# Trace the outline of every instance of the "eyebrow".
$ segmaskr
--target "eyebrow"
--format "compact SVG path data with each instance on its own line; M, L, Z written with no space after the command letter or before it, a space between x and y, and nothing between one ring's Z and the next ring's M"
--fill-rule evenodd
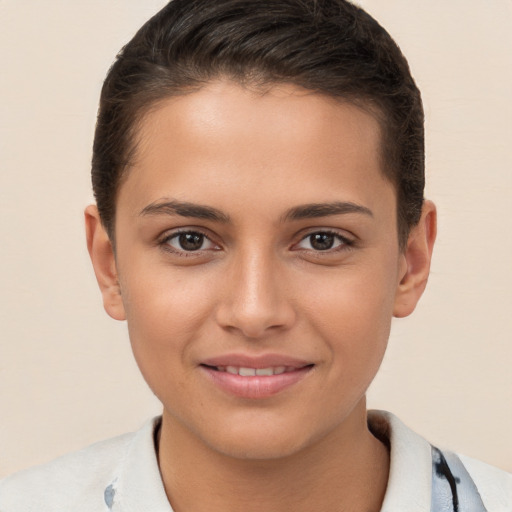
M217 209L207 206L186 202L182 202L174 200L158 201L150 204L143 209L139 215L143 216L150 215L159 215L163 214L168 215L175 215L195 218L217 222L226 223L230 222L229 216Z
M284 221L299 220L336 215L357 213L372 217L373 217L373 212L367 207L351 202L338 202L322 203L315 203L298 206L291 209L286 212L283 218Z
M139 216L156 215L175 215L206 220L223 223L229 223L231 220L229 216L220 210L212 207L188 202L183 202L175 200L166 200L153 202L141 210ZM354 213L373 217L373 212L367 207L351 202L338 202L320 203L314 203L297 206L290 209L281 218L282 222L299 220Z

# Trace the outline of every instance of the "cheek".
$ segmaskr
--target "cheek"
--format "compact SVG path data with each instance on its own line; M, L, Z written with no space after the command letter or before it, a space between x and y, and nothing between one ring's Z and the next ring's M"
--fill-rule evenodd
M133 265L126 266L126 272L121 272L121 286L124 305L127 313L128 324L144 338L148 335L146 342L162 340L167 340L171 337L179 339L185 337L205 314L209 307L211 290L204 284L208 282L208 277L201 271L192 272L178 269L163 265L133 261ZM130 276L127 280L123 280L123 275Z
M322 283L309 283L307 288L310 292L306 308L306 313L313 327L326 342L333 359L342 363L336 367L341 368L347 377L368 373L376 372L384 355L390 330L396 285L383 265L370 271L350 269L335 276L331 276Z
M121 280L121 286L131 344L135 358L141 371L155 392L155 384L162 379L169 379L169 369L175 369L172 373L176 381L180 378L181 372L188 370L185 363L191 359L187 355L194 341L205 327L210 316L210 298L205 291L204 278L199 277L185 280L180 273L165 269L152 273L139 266L137 272L129 271L124 274L138 277L125 281Z

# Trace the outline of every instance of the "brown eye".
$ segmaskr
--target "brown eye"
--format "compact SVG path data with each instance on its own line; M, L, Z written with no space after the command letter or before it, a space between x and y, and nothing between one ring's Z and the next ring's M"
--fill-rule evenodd
M313 249L321 251L330 249L333 247L336 240L334 235L329 233L315 233L309 236L310 240L310 244Z
M317 231L306 236L297 244L296 248L300 249L304 249L317 252L324 251L336 250L351 246L353 242L339 234L334 232L324 231Z
M199 232L188 231L177 233L169 237L165 242L169 246L178 251L190 252L211 249L216 246L205 235Z
M204 235L197 233L183 233L185 234L180 234L178 238L179 244L181 248L187 251L195 251L201 249L204 239Z

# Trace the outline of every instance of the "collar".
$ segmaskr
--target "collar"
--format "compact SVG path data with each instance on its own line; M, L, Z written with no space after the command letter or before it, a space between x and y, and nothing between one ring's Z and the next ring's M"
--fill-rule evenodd
M158 464L154 441L155 433L159 427L162 417L156 417L145 424L134 436L125 453L124 457L121 461L116 472L116 477L105 489L104 498L109 511L116 512L173 512L166 495Z
M430 512L431 506L432 478L432 457L431 446L428 442L408 428L392 414L384 411L368 411L368 421L371 431L379 438L390 443L390 473L386 492L381 512L395 512L399 510L413 510L417 512ZM154 441L155 433L159 427L161 418L157 417L148 422L133 437L115 473L116 477L106 488L104 492L105 502L110 512L173 512L166 495L158 465Z
M404 425L398 418L389 412L381 411L368 411L368 422L370 430L380 439L388 440L390 447L390 469L388 483L381 511L382 512L411 511L420 512L430 512L431 508L432 476L432 463L431 446L427 441Z

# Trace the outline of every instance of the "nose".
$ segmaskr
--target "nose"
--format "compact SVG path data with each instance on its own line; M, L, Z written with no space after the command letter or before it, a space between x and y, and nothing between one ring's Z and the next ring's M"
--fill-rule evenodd
M237 332L249 339L260 339L271 333L288 329L292 326L296 318L295 311L288 295L288 288L285 276L277 264L270 255L248 251L250 253L237 258L231 263L229 271L225 275L223 299L217 309L217 321L219 325L228 330Z

